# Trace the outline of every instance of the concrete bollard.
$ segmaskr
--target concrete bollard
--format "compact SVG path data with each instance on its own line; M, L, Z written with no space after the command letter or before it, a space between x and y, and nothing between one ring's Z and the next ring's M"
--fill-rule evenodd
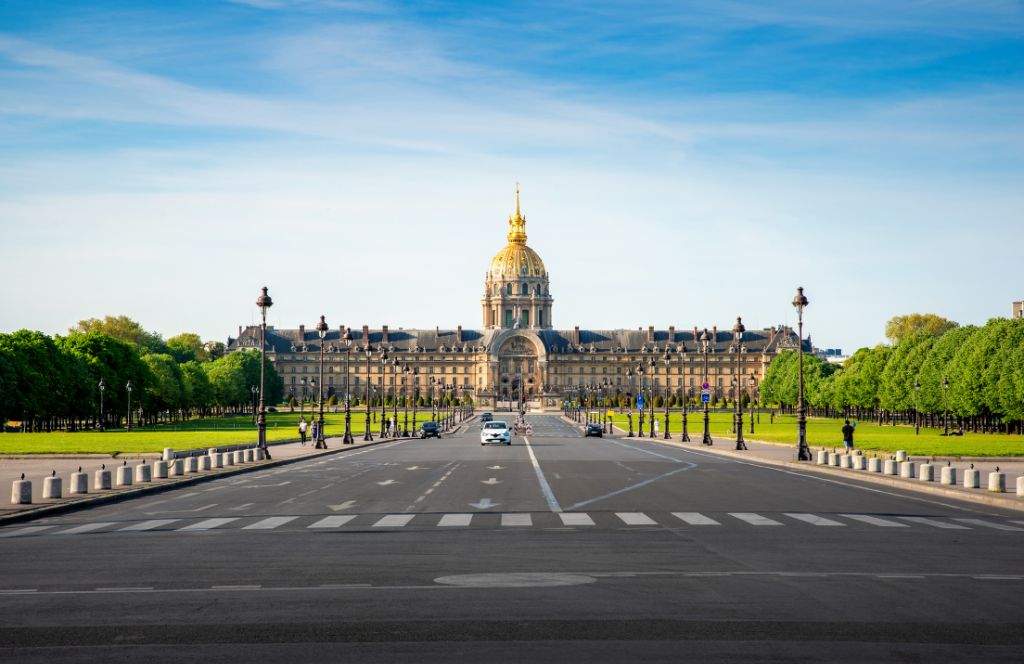
M996 471L989 473L988 482L988 491L993 492L1004 493L1006 489L1006 477L1005 473Z
M116 468L116 486L120 487L123 486L131 486L133 482L132 469L126 465Z
M22 479L16 480L12 483L12 495L11 500L12 504L32 504L32 484L30 480L25 480L22 473Z
M58 499L62 498L62 478L52 475L52 476L44 478L43 487L43 499Z
M198 457L199 465L199 470L203 472L210 471L212 467L212 461L209 455L205 455Z
M882 460L877 457L872 457L868 459L868 472L880 473L882 470Z
M957 469L950 466L946 466L941 468L941 484L953 486L957 485Z
M970 488L975 489L980 488L980 471L972 468L965 471L964 475L963 484L964 488Z
M99 490L110 490L112 487L112 482L111 471L105 469L105 465L99 470L95 471L94 476L94 489Z
M194 456L190 456L185 459L185 471L189 473L194 473L198 472L198 458Z
M175 459L175 453L173 448L164 448L163 453L162 460L169 462Z
M865 458L859 454L855 454L851 459L852 467L855 470L863 471L865 468Z
M840 457L840 468L848 469L852 469L851 456L847 454L841 454Z
M1018 497L1024 497L1024 476L1019 476L1016 480L1016 493Z
M900 477L903 478L911 479L915 477L915 463L911 461L904 461L898 465L900 465Z
M218 453L218 448L214 447L215 448L209 448L208 451L208 455L212 457L213 456Z
M174 460L167 462L168 468L168 476L171 477L180 476L184 474L184 461L181 459L174 459Z
M229 451L222 454L223 460L223 464L225 467L234 465L234 453Z
M907 452L899 449L896 453L896 462L902 462L907 460Z
M254 449L254 460L258 462L264 460L264 452L262 448L258 447Z
M238 450L233 453L233 459L235 464L238 465L244 464L244 451Z
M252 448L244 450L244 461L249 464L255 460L254 455L254 451Z
M839 467L839 459L840 455L834 452L830 453L830 465L834 467Z
M826 450L818 450L816 461L817 465L829 465L829 452Z
M168 466L167 462L162 460L157 460L153 465L154 471L154 475L156 479L166 479L168 476Z
M886 459L885 462L885 471L884 471L886 475L894 475L897 473L896 466L896 462L891 459Z
M69 486L69 494L88 494L88 478L86 473L82 472L79 467L79 471L71 474Z
M211 467L214 469L218 469L223 467L223 455L218 452L210 455L211 461Z
M930 482L934 482L934 465L927 463L920 465L918 473L918 479L921 481Z
M147 483L152 481L152 467L143 460L143 462L136 466L134 470L135 474L135 481L138 483Z

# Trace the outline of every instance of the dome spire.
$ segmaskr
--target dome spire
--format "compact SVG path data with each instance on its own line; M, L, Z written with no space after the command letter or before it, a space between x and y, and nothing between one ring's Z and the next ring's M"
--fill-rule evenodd
M517 181L516 186L516 205L515 214L509 218L509 226L508 241L512 244L525 244L527 238L525 230L525 217L521 215L520 206L520 191L519 184Z

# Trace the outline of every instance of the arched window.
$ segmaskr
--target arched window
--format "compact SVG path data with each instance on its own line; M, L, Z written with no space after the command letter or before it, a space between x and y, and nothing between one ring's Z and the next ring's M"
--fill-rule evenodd
M511 283L506 284L506 291L508 295L512 295L513 293L513 287Z
M528 295L529 293L529 288L528 284L524 283L521 286L521 294L524 295Z

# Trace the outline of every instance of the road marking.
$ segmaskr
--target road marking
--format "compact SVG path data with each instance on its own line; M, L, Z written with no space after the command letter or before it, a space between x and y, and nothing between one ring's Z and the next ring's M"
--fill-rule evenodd
M204 531L216 528L222 525L238 520L237 518L211 518L177 529L179 531Z
M228 508L229 510L234 511L240 511L244 510L249 507L250 507L255 504L253 503L244 503L244 504L233 507Z
M585 513L558 513L564 526L594 526L595 524L591 517Z
M379 482L375 482L380 486L387 486L398 483L396 481L392 479L387 479L389 480Z
M658 525L655 521L643 513L623 512L615 512L616 516L623 521L626 525L637 526L643 526Z
M991 522L980 519L962 518L955 518L956 521L1000 530L1013 531L1024 531L1024 528Z
M680 462L689 464L688 465L677 469L631 485L604 495L579 502L565 509L573 510L631 491L638 489L676 474L690 470L697 465L686 462Z
M32 534L53 528L55 526L49 525L44 525L42 526L31 526L11 531L0 533L0 538L6 538L24 536Z
M493 466L487 467L487 469L494 470L499 470L503 469L503 467L499 465L497 465Z
M489 509L495 507L499 505L499 503L495 503L489 498L482 498L479 502L475 503L470 503L469 505L478 509Z
M523 440L527 447L528 452L542 491L549 507L550 511L557 513L561 513L562 509L555 497L551 488L547 481L534 453L528 438L524 436Z
M314 523L308 526L308 528L336 528L344 525L356 518L356 515L343 515L339 516L331 516L325 517Z
M276 528L298 518L295 516L280 516L278 517L270 517L244 527L241 529L250 530L267 530Z
M915 523L942 529L971 529L966 526L951 523L947 521L943 521L922 517L902 516L901 519Z
M153 591L155 587L98 587L94 589L97 592L144 592Z
M409 514L394 514L392 515L386 515L373 524L374 528L383 527L404 527L413 519L415 515Z
M883 519L867 515L855 514L841 514L840 516L872 525L883 527L907 527L907 524L897 522Z
M151 530L157 528L168 525L168 524L177 522L181 519L156 519L154 520L148 520L119 529L119 532L135 532Z
M52 534L57 535L74 535L94 531L106 527L116 525L116 522L99 522L95 523L85 524Z
M729 515L755 526L780 526L784 524L760 515L755 513L729 513Z
M532 526L532 515L528 513L505 513L501 515L501 527L527 527Z
M689 525L704 526L710 525L713 526L722 525L717 521L699 513L683 512L673 512L672 514Z
M473 514L444 514L437 524L440 527L468 527L472 521Z
M332 505L327 505L328 508L334 511L339 511L346 510L351 508L357 504L357 502L353 500L349 500L340 504Z
M210 587L213 590L259 590L263 587L259 585L215 585Z
M791 518L805 522L815 526L837 526L844 527L846 524L830 519L812 514L798 513L785 513L785 515Z
M481 483L492 486L499 483L503 483L501 481L496 479L492 477L487 480L481 481Z

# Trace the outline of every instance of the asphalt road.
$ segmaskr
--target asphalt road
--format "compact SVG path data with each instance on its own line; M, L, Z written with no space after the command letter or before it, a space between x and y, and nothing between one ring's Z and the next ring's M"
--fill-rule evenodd
M23 662L134 661L337 661L358 658L359 662L540 661L571 657L575 661L924 661L1021 661L1024 641L1024 514L757 465L640 439L585 439L555 416L532 416L535 434L510 446L480 446L476 423L458 436L389 443L35 522L0 528L0 659Z

